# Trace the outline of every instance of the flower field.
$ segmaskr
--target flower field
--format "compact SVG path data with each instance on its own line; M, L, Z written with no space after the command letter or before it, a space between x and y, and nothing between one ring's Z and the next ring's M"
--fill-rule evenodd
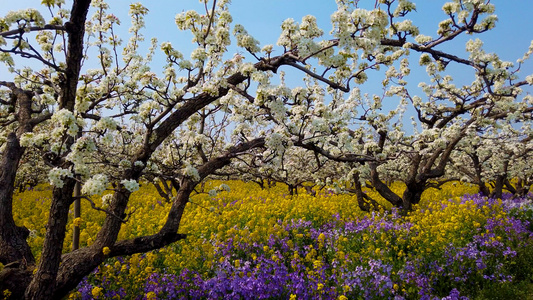
M533 209L531 199L487 199L474 194L477 189L463 185L449 185L440 190L428 190L414 211L405 216L393 209L367 213L359 210L355 197L322 192L315 197L305 194L288 197L286 187L278 186L263 191L255 184L233 181L225 183L232 189L213 196L203 193L192 196L179 232L189 235L186 239L158 251L126 257L110 258L83 281L70 295L70 299L312 299L501 299L524 298L533 291L533 244L531 220ZM130 210L134 212L120 234L120 239L154 233L163 225L165 213L170 206L162 200L152 186L145 185L132 195ZM15 219L32 231L30 242L37 256L43 237L50 192L45 186L15 196ZM104 216L102 212L91 210L89 203L84 203L81 219L70 221L68 237L75 221L82 229L81 246L91 244ZM206 192L223 182L212 181L206 184ZM64 251L70 251L70 239L64 245ZM402 186L393 186L396 192L401 192ZM101 206L101 199L94 200Z

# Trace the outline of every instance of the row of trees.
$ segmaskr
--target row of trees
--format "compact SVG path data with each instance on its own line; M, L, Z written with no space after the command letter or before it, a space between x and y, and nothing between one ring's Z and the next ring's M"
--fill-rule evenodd
M237 176L263 184L274 181L288 182L292 192L305 184L334 184L341 190L354 192L364 210L378 204L361 191L366 184L394 205L409 210L425 190L457 178L477 184L482 192L498 196L505 189L518 194L526 193L533 178L529 163L533 147L531 125L533 98L523 90L533 83L533 76L520 76L519 69L533 51L530 47L517 64L501 60L496 54L485 53L480 40L468 40L465 48L456 42L456 53L441 50L444 44L453 44L460 35L482 33L495 27L494 4L479 0L456 0L443 5L444 14L435 36L425 36L407 17L415 11L415 4L405 0L379 0L374 9L361 9L356 1L338 1L338 9L331 15L332 29L329 36L317 25L315 16L305 16L300 23L290 19L281 24L282 32L276 45L262 45L232 18L227 0L205 1L205 12L186 11L176 16L177 29L191 32L196 49L187 58L169 42L145 41L143 30L147 9L140 4L130 4L131 27L126 41L117 35L119 22L103 0L76 0L70 1L46 0L42 8L12 12L0 20L0 59L9 71L0 82L1 163L0 168L0 262L6 266L0 273L0 290L9 289L17 299L57 299L63 297L106 258L154 250L186 237L178 232L184 208L197 185L210 176ZM29 230L14 223L12 211L14 190L26 181L44 178L53 185L53 197L40 261L36 261L26 241ZM138 189L140 180L152 181L171 204L165 225L154 235L118 241L118 232L130 213L128 203L131 193ZM71 205L77 200L88 201L108 188L113 191L105 208L106 217L93 244L70 252L62 248ZM425 67L429 82L420 84L422 95L408 80L412 68ZM368 95L361 91L369 76L381 77L382 94ZM453 83L453 69L472 73L472 83ZM405 194L396 196L385 183L395 180L406 182ZM166 62L162 70L153 70L154 60L162 56ZM236 46L247 54L230 55ZM36 68L24 67L26 59ZM81 185L81 193L75 193L75 185ZM110 253L104 256L103 247L109 247ZM40 12L49 11L47 19Z

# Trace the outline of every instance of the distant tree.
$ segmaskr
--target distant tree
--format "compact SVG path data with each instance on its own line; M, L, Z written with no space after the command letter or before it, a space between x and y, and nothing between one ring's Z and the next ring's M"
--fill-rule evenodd
M472 183L478 186L481 193L488 197L501 198L504 192L510 193L516 196L525 196L529 191L533 182L533 171L529 164L533 156L533 146L531 128L523 128L519 130L508 127L506 129L492 130L479 135L469 143L462 143L452 159L451 171L463 181Z

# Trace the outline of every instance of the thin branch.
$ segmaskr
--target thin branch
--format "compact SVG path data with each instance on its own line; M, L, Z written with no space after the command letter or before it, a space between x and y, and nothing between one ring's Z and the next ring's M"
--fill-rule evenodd
M61 25L56 25L48 24L42 27L40 26L34 26L22 28L15 29L10 31L0 32L0 36L4 37L8 37L15 34L23 34L29 32L37 31L50 30L55 30L66 31L66 30L65 26Z
M342 86L313 72L312 72L306 68L292 61L289 61L285 64L291 66L300 70L314 78L323 82L327 84L331 87L335 89L338 89L344 92L348 93L350 90L349 88Z

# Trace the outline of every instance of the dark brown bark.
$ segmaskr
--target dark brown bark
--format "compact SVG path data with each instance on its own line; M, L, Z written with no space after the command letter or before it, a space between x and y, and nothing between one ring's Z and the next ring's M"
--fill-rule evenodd
M24 150L20 145L15 133L10 133L8 136L0 165L1 169L0 178L0 262L5 265L17 261L21 261L25 264L34 265L35 261L30 248L26 241L30 231L24 227L16 226L13 217L12 211L14 187L15 178L17 169Z
M505 180L504 175L497 175L495 180L493 189L490 195L489 196L490 198L494 198L501 199L503 195L504 181Z
M54 288L61 258L62 248L66 230L66 226L68 218L69 208L73 201L73 194L75 182L72 178L66 178L63 187L54 189L45 239L39 265L37 270L25 292L25 299L31 299L42 300L54 298ZM85 23L91 0L75 0L72 5L70 20L65 25L68 36L67 51L65 64L67 68L62 72L63 77L60 86L59 108L73 111L75 107L77 87L84 50L83 40L85 32ZM67 148L74 142L72 138L66 141ZM63 165L62 168L68 168L70 165Z
M0 85L10 88L13 101L11 104L15 110L15 116L18 126L16 132L9 133L7 139L0 163L0 262L6 264L20 260L25 264L34 265L35 261L30 248L26 241L29 233L27 228L16 226L12 213L13 196L17 171L22 157L26 149L19 144L19 139L24 133L31 132L36 124L46 118L32 119L32 94L28 91L23 90L19 88L12 82L0 82Z
M32 268L29 268L22 265L15 264L17 263L6 266L0 273L0 291L10 290L11 294L9 300L19 299L23 299L24 295L25 289L29 284L32 278L33 270Z
M287 184L288 188L289 195L293 196L294 195L298 195L298 188L297 190L298 186L297 185Z
M509 160L505 159L504 159L502 163L503 165L503 170L502 174L497 175L494 183L494 187L490 195L491 198L495 198L500 199L503 197L503 191L507 181L508 183L507 175L509 163Z
M426 182L422 181L424 182L418 182L408 183L404 192L402 196L403 204L403 209L408 210L412 210L412 206L419 203L421 199L422 194L426 189Z
M85 24L91 0L75 0L72 5L70 21L64 26L67 28L68 38L65 75L65 80L61 87L61 96L59 106L73 112L76 98L77 87L84 51L84 46L83 41L85 33Z
M371 170L370 174L371 178L371 182L373 186L380 195L392 204L397 207L402 207L403 201L401 197L397 195L379 178L379 174L377 170L377 163L370 163L369 165Z
M378 209L379 205L375 200L371 198L363 192L361 183L360 182L360 178L359 173L355 173L353 177L355 189L356 199L357 199L359 208L364 211L369 211L372 209Z
M61 188L54 188L46 234L40 261L31 282L26 291L25 296L26 299L53 299L54 289L50 287L55 286L57 272L61 261L61 257L66 231L66 227L68 220L69 208L73 201L72 193L75 183L74 179L69 178L64 180L64 186Z
M174 197L173 192L173 186L168 184L164 179L159 182L152 182L152 183L156 189L159 195L167 201L165 202L170 202L172 197Z
M479 157L475 151L469 155L473 163L474 173L473 175L474 179L474 183L478 185L479 189L479 192L483 195L489 197L490 193L489 187L488 187L483 179L482 174L482 164L479 159Z
M29 234L29 230L24 227L16 226L12 215L13 196L17 171L22 158L25 152L25 148L20 145L19 139L24 133L31 132L36 125L49 118L50 114L42 114L36 117L32 118L32 99L33 95L30 91L26 91L19 88L13 83L9 82L0 82L0 85L7 87L11 90L12 98L12 103L8 103L14 108L16 121L18 126L15 132L9 133L5 145L0 164L0 261L7 266L0 273L0 291L7 289L11 291L13 299L22 298L24 293L24 288L31 282L32 268L35 263L35 259L26 240Z
M488 186L483 181L479 181L477 184L479 188L479 192L484 196L488 196L487 197L490 195L490 191Z
M505 178L504 183L504 188L513 195L517 193L517 188L515 188L511 182L510 182L508 178Z

